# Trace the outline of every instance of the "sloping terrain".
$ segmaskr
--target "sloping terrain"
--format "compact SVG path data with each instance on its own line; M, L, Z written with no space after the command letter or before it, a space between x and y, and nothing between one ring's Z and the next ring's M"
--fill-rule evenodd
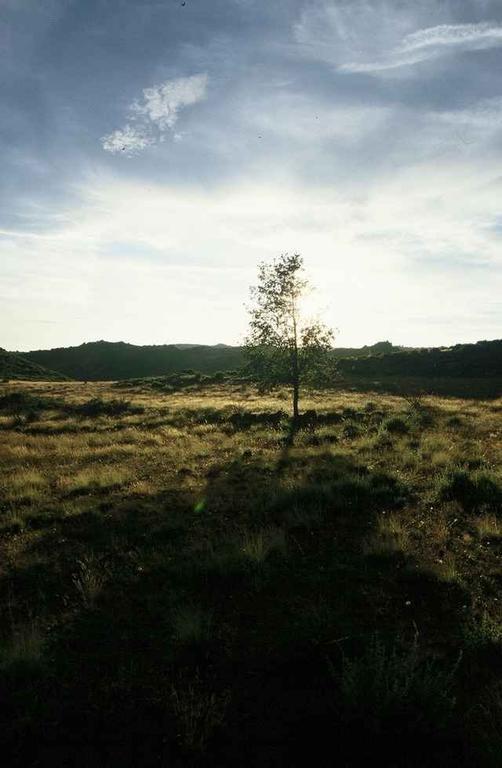
M395 396L325 391L304 396L302 420L294 430L284 410L289 404L286 390L263 396L253 388L224 384L200 391L163 393L130 388L126 400L117 400L117 388L103 383L29 383L0 388L0 644L0 737L2 764L14 768L97 767L277 768L391 766L395 768L499 768L502 745L502 602L500 598L502 543L501 403L431 397L410 401Z
M23 356L0 349L0 379L5 380L23 380L52 381L63 380L67 378L66 376L46 368L31 360Z
M393 352L389 354L380 354L357 359L350 357L339 363L343 371L369 376L387 375L406 376L422 376L429 377L440 376L463 377L502 377L502 339L491 341L481 341L474 344L459 344L449 348L435 348Z
M74 347L28 352L23 356L38 364L53 368L74 379L94 381L106 381L139 377L160 376L185 370L192 369L205 373L213 373L219 370L226 371L240 367L243 363L243 355L240 347L168 345L138 346L121 342L113 342L97 341Z

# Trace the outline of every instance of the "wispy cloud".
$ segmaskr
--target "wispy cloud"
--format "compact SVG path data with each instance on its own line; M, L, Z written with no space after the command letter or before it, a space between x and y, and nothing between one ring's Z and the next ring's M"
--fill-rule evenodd
M297 40L308 55L331 64L340 72L378 74L397 72L407 67L455 53L493 48L502 45L502 27L499 22L487 20L475 23L455 23L454 6L451 2L439 3L435 0L421 0L420 4L396 3L389 0L354 0L350 2L327 0L317 0L306 7L294 29Z
M164 141L167 133L173 130L179 118L180 111L184 108L205 99L208 79L207 74L199 74L193 76L169 80L157 86L144 89L142 100L134 101L129 107L127 114L127 122L125 126L112 132L101 139L103 149L113 154L122 152L129 156L133 155L160 141ZM180 134L173 134L176 139Z
M129 124L124 126L124 128L116 130L101 139L104 150L114 154L119 152L123 152L129 156L143 150L154 142L154 138L146 132L143 126L136 127Z
M400 44L377 60L368 62L354 62L341 65L339 69L346 72L375 72L412 65L431 59L437 58L453 50L459 51L480 50L502 45L502 26L481 23L477 24L440 25L422 29L405 36Z

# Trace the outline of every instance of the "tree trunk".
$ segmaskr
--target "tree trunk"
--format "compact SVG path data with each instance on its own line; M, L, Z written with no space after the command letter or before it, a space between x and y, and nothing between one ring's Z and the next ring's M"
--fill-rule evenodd
M295 301L293 297L292 315L293 327L293 357L292 361L293 399L293 421L295 425L299 417L299 387L300 383L299 366L298 343L298 335L296 309Z
M297 380L293 384L293 419L296 423L299 417L299 384Z

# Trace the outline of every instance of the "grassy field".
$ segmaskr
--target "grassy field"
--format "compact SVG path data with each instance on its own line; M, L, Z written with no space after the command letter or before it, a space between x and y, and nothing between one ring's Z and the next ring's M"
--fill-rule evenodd
M294 431L285 415L290 403L286 392L264 397L250 388L222 386L159 395L144 385L125 391L107 383L16 383L0 385L0 753L3 765L36 766L369 766L381 759L386 766L500 766L502 750L502 400L405 397L360 392L311 393L303 401L304 418Z

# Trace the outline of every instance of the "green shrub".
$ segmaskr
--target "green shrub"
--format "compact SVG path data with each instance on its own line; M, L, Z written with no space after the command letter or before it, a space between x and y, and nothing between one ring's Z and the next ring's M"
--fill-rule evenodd
M343 438L348 440L358 438L361 434L361 428L356 424L349 422L344 425L341 433Z
M395 416L390 416L382 422L381 429L392 434L403 435L409 432L409 425L406 421L399 417Z
M145 410L138 406L134 406L128 401L117 399L106 401L99 398L95 398L86 402L71 407L71 411L77 415L86 418L90 418L102 416L120 416L126 414L136 414L141 413Z
M360 656L351 658L343 656L341 670L338 676L332 671L338 683L341 699L342 719L360 722L365 730L375 734L390 733L435 733L452 719L455 706L455 697L453 693L453 679L457 665L448 670L441 668L434 660L422 658L416 639L408 648L395 645L386 645L377 634Z
M171 690L171 703L178 727L178 738L185 749L191 752L203 753L211 736L224 722L230 699L230 693L227 689L220 691L212 690L212 686L202 680L198 672L192 679L187 679L181 673Z
M212 636L212 629L213 619L212 612L200 606L192 605L188 605L180 608L174 613L173 622L174 639L181 645L198 645L210 640Z
M31 419L36 418L41 410L59 409L62 404L59 400L32 395L26 392L13 392L0 397L0 413L5 413L15 415L24 415Z
M496 478L485 472L470 473L462 468L452 468L444 472L437 480L436 493L438 501L455 501L461 504L466 511L482 508L495 509L499 506L502 498L502 493Z

